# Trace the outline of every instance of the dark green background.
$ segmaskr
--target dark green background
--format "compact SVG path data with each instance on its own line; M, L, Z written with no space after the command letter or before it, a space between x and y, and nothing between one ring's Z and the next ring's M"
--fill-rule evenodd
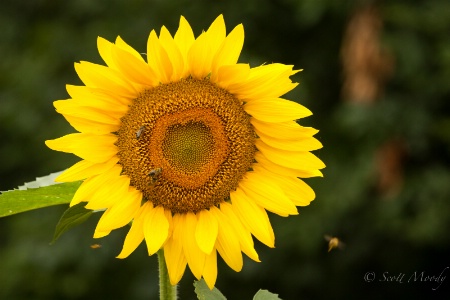
M315 114L301 122L321 130L317 136L325 147L315 153L327 164L323 177L307 180L317 192L317 198L310 206L300 209L300 216L286 218L270 215L276 236L276 249L270 249L256 242L262 263L245 260L243 270L237 274L219 260L219 274L216 286L230 299L250 299L259 288L268 289L284 299L443 299L450 294L450 270L444 271L447 278L436 292L437 283L407 281L414 272L438 276L450 263L450 83L450 2L446 0L390 1L376 2L385 24L380 42L395 58L394 74L386 84L384 95L371 105L352 104L340 97L343 82L340 49L346 25L354 10L369 1L304 0L158 1L102 1L1 0L0 6L0 190L12 189L26 181L66 168L78 160L74 157L45 148L44 140L58 137L74 131L55 111L51 101L67 98L65 84L80 84L72 65L76 61L84 60L101 63L96 47L97 35L112 40L118 35L143 53L150 30L165 25L174 34L181 14L186 17L197 35L223 12L228 30L240 23L244 24L246 39L240 61L256 66L263 63L282 62L305 70L292 78L302 84L288 97L307 106ZM126 260L116 260L127 229L121 229L100 240L92 240L96 217L65 235L53 246L49 246L54 227L65 207L54 207L0 219L0 299L157 299L157 282L156 257L147 257L144 244ZM403 185L397 194L387 197L376 190L377 150L391 138L401 139L406 147L403 163ZM180 299L194 299L192 274L187 270L180 284ZM328 252L324 234L338 235L346 244L345 249ZM402 283L379 281L385 271L390 275L406 274ZM376 278L371 284L363 281L366 272L375 272ZM94 242L103 245L98 249L89 248Z

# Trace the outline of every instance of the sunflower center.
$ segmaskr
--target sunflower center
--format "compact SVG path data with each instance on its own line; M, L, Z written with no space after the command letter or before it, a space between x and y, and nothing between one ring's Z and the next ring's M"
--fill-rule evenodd
M122 117L117 141L119 162L123 167L123 173L129 176L132 184L143 193L145 199L152 202L155 206L161 205L175 213L197 212L203 209L207 209L224 201L236 187L253 162L255 151L254 141L255 135L247 113L243 110L241 102L231 94L207 80L199 80L190 78L176 82L165 84L143 91L132 103L126 115Z
M205 165L212 155L214 150L214 138L209 127L208 127L203 123L190 121L186 124L175 124L167 128L167 132L162 145L163 155L171 165L187 173L198 172L204 164Z

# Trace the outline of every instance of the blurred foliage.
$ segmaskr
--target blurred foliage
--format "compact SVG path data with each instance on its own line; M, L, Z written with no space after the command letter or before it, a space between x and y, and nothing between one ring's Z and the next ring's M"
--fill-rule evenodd
M306 70L293 77L302 84L288 97L307 106L315 114L301 122L321 130L318 136L325 148L315 152L327 165L323 178L306 180L317 191L317 199L310 206L300 209L300 216L285 218L271 215L276 237L276 249L270 249L256 242L261 264L245 259L243 271L237 274L220 261L217 288L229 299L249 299L260 289L267 289L285 299L338 299L349 298L362 299L407 298L412 299L435 298L449 293L450 279L446 279L437 291L431 290L438 284L426 282L403 283L375 281L371 283L364 282L364 273L374 271L379 277L384 272L391 274L422 272L436 276L449 265L450 241L446 232L450 226L450 42L450 2L443 0L390 1L280 0L181 1L105 0L49 1L3 0L0 4L0 166L1 190L8 190L40 176L66 168L76 162L77 158L47 149L43 142L74 131L55 111L51 101L67 98L64 84L81 84L73 68L73 62L83 60L102 63L95 47L97 35L113 41L117 35L144 53L148 33L165 25L172 33L176 30L180 14L184 15L198 34L223 12L229 30L239 23L244 23L246 38L240 61L249 61L254 66L267 62L282 62ZM0 219L0 299L154 299L158 293L156 257L148 257L143 244L126 260L115 259L127 230L123 228L100 240L91 239L98 216L63 236L55 245L49 246L56 224L67 206L60 206ZM340 59L341 45L347 22L357 8L374 2L384 22L381 43L394 59L394 71L384 88L384 93L372 105L363 105L340 99L343 80ZM401 184L395 193L383 193L377 188L379 147L392 140L400 141L404 148ZM181 299L194 299L193 277L188 270L180 283ZM324 234L339 236L346 245L345 249L328 252Z

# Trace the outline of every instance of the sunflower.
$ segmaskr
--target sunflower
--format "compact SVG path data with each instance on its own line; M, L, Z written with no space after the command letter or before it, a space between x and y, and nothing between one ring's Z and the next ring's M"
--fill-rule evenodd
M315 197L314 191L299 178L321 176L322 161L309 152L323 147L313 136L317 130L299 125L295 120L311 115L311 111L299 104L280 97L298 85L290 80L290 76L298 72L292 66L274 63L252 68L247 64L237 63L243 45L244 33L242 24L238 25L227 35L224 21L221 14L209 27L196 38L188 22L181 16L178 30L173 37L166 28L162 27L159 36L152 30L148 38L146 58L118 37L114 44L99 37L97 43L99 52L106 66L83 61L74 66L84 86L66 85L71 99L55 101L54 106L78 132L45 142L50 149L74 154L82 159L59 176L56 181L63 182L84 180L71 201L72 206L84 201L87 209L105 210L95 229L94 238L104 237L113 230L132 223L118 258L126 258L145 240L149 255L163 249L171 283L175 285L181 278L187 265L197 279L203 277L210 288L214 286L217 276L217 252L233 270L240 271L243 265L242 253L259 262L252 235L269 247L274 247L274 235L266 210L284 217L298 214L296 206L307 206Z

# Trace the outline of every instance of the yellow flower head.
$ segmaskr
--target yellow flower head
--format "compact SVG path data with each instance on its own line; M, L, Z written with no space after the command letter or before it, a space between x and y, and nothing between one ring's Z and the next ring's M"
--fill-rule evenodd
M295 120L311 115L310 111L301 105L280 97L297 85L288 78L297 72L290 66L279 64L269 64L253 68L246 64L237 63L243 45L244 36L243 25L237 25L227 36L223 17L219 16L206 31L196 38L188 22L181 16L178 32L173 36L162 26L159 36L153 30L148 38L146 60L119 37L113 43L98 37L98 50L107 66L85 62L75 63L75 69L85 86L66 86L71 99L55 101L54 106L79 133L69 134L58 139L46 141L47 146L54 150L72 153L83 159L56 178L61 182L84 180L74 196L71 205L85 201L87 209L106 210L99 221L94 234L95 238L106 236L113 230L133 222L118 258L124 258L131 254L144 239L150 256L163 247L171 283L176 284L181 279L187 264L197 279L203 277L210 288L214 286L217 275L217 251L233 270L240 271L243 263L242 253L259 262L251 234L269 247L274 247L274 235L266 210L282 216L298 214L296 206L307 206L316 195L299 177L321 176L322 161L309 152L323 147L313 136L318 130L298 125Z

